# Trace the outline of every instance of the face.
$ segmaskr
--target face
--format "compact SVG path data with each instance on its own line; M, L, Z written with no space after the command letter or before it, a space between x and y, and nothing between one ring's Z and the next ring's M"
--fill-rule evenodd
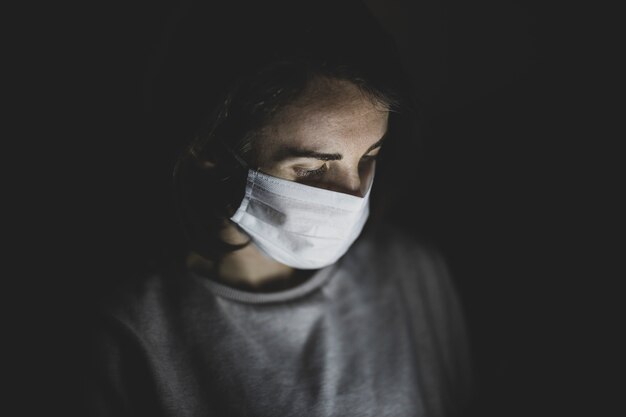
M355 85L347 81L323 78L316 78L300 98L277 113L269 124L261 130L260 138L255 144L255 161L259 170L270 175L292 181L361 197L365 195L374 170L375 160L387 132L388 110L384 105L374 102L363 94Z

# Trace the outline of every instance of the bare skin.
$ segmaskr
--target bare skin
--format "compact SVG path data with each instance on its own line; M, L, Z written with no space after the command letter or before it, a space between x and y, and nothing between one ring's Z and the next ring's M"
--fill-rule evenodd
M388 124L388 108L364 95L356 86L347 81L324 78L317 78L298 100L282 109L262 131L261 139L255 145L255 164L259 170L273 176L317 187L362 197L372 175L376 156L380 150ZM187 263L191 269L216 276L218 280L234 287L259 292L290 288L306 280L314 271L297 270L267 257L253 243L242 249L228 254L216 266L194 253L189 255ZM231 223L227 223L222 232L223 239L232 244L248 242L248 236Z

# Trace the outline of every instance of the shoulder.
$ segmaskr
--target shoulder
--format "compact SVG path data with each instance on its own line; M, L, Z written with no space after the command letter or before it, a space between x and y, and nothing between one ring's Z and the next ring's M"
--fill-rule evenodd
M442 409L450 408L454 413L467 407L470 402L472 377L472 358L464 303L455 280L459 278L452 275L443 251L433 242L420 238L395 226L387 224L372 231L373 245L381 255L391 260L386 268L395 268L396 273L383 275L387 278L393 276L395 282L399 284L399 298L406 307L414 330L419 339L421 367L430 370L435 377L436 383L444 394L440 397Z
M414 271L419 271L429 276L444 273L446 268L446 263L441 251L436 244L390 222L382 222L374 225L365 230L356 250L379 263L384 263L388 266L395 265L399 268L408 268Z
M154 271L148 274L133 276L110 286L95 299L91 309L94 328L102 327L119 332L125 332L144 335L157 334L162 334L164 329L174 327L178 316L185 315L192 301L188 299L199 292L197 288L192 288L195 284L184 271L177 272L167 271Z
M115 316L121 318L135 317L139 315L144 311L153 309L156 306L164 302L165 287L167 286L166 279L162 274L154 273L140 276L135 276L126 278L108 286L101 292L95 301L93 308L94 313L98 314Z
M447 260L440 248L430 240L424 239L409 231L387 222L378 224L366 230L354 251L353 262L367 265L370 275L375 276L377 280L398 285L403 295L427 308L445 308L451 304L458 304L456 277L452 276Z

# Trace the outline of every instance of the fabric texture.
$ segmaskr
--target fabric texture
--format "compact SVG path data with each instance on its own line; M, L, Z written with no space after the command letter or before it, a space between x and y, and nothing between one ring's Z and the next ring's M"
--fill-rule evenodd
M438 252L394 228L387 226L368 229L336 264L318 270L306 281L293 288L270 293L243 291L187 271L176 276L160 274L123 286L99 306L99 318L93 326L93 354L86 384L86 398L91 416L190 416L319 417L447 416L461 415L470 394L470 361L462 308L444 262Z
M371 179L365 196L361 197L319 188L304 184L275 177L256 170L249 170L245 195L239 208L230 219L236 223L247 233L261 251L277 261L294 268L305 269L319 269L334 263L343 256L360 234L369 214L369 197L372 183Z

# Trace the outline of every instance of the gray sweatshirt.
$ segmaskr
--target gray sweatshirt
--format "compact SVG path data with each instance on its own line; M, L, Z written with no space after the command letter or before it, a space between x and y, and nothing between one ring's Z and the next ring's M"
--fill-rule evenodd
M157 416L344 417L393 417L462 415L469 398L470 362L462 309L444 262L436 251L394 228L386 226L366 230L346 254L335 264L316 271L308 280L290 289L267 293L244 291L201 276L187 269L176 276L163 274L127 284L102 304L100 318L93 326L93 353L85 386L88 406L92 416Z

